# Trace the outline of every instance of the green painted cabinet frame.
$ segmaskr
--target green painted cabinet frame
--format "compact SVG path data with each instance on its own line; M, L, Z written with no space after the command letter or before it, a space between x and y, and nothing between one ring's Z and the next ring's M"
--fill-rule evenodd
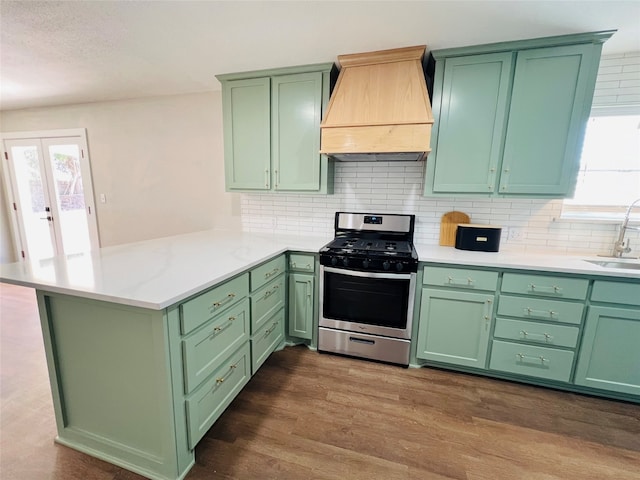
M335 74L334 65L330 63L223 75L216 76L222 84L225 166L225 183L227 191L269 191L321 193L333 193L333 162L320 153L320 122L329 98L332 79Z
M488 196L524 196L558 198L572 196L575 187L583 138L592 100L602 44L613 32L607 31L435 51L436 67L433 100L433 109L436 120L432 134L432 150L425 171L425 195L470 194Z

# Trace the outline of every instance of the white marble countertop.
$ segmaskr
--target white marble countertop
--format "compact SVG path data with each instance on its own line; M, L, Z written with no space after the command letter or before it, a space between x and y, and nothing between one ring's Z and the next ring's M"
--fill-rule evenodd
M210 230L103 248L95 252L56 257L44 260L0 265L0 282L22 285L48 291L152 309L163 309L251 268L281 253L288 251L318 252L331 238L248 233L220 230ZM588 263L583 259L608 260L602 257L508 252L495 253L464 251L453 248L418 244L417 249L420 261L488 267L520 269L640 279L640 270L627 270L602 267Z
M416 245L420 261L468 265L474 266L506 268L592 275L599 275L611 277L634 278L640 280L640 270L610 268L592 264L585 260L602 261L615 261L619 259L598 256L591 254L581 255L549 253L537 253L508 251L500 252L479 252L460 250L451 247L428 245ZM621 261L640 263L639 260L625 260Z
M0 281L37 288L42 290L152 309L163 309L282 253L288 251L316 252L332 239L324 237L304 237L281 235L257 234L218 230L210 230L103 248L95 252L56 257L44 260L0 265Z

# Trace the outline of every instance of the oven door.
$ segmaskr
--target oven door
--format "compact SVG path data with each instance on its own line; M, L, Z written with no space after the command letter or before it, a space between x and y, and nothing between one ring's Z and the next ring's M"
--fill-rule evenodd
M410 339L414 305L416 278L416 273L373 273L321 266L320 271L320 326L349 331L381 335L396 338Z

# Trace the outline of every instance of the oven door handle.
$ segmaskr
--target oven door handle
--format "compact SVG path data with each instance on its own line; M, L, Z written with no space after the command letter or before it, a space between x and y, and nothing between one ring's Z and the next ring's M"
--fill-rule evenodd
M369 272L357 271L345 269L329 267L324 266L322 271L326 272L350 276L362 277L367 278L386 279L409 280L412 278L413 273L385 273Z

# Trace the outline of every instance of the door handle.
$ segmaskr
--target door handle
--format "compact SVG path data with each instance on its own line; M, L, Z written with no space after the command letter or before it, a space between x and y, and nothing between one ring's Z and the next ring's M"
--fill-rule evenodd
M40 217L40 219L51 221L53 220L53 217L52 216L48 216L46 217Z

